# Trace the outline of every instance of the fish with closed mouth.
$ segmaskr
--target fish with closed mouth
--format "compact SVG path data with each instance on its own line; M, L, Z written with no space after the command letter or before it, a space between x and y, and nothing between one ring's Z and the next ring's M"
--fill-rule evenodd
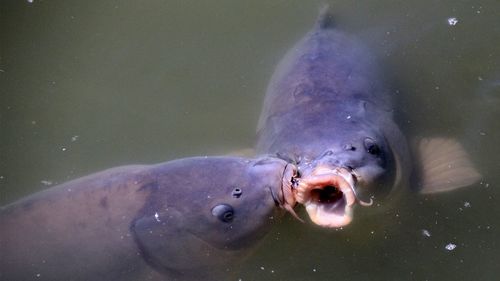
M274 154L298 166L300 178L294 192L297 202L304 205L309 216L314 223L326 227L341 227L351 223L353 216L353 208L357 205L370 206L373 201L383 198L404 186L409 186L409 177L419 176L419 192L428 193L445 191L472 184L480 177L462 146L455 140L448 138L422 139L414 151L392 117L395 109L393 101L394 93L389 90L385 83L377 61L368 48L355 38L336 29L330 8L325 7L321 11L314 28L301 39L284 57L278 65L269 83L257 130L258 136L256 152Z
M292 179L296 167L280 159L265 157L254 159L234 157L193 157L152 165L136 165L113 168L59 185L29 196L0 209L0 280L219 280L230 273L232 266L236 265L252 251L283 213L283 209L296 204L290 196Z

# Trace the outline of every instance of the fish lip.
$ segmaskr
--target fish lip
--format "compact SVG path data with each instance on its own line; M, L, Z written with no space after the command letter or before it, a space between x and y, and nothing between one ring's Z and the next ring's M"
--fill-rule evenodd
M357 198L355 191L356 178L350 169L339 167L335 168L327 167L316 167L311 174L301 179L300 180L295 190L295 198L297 202L304 205L310 218L314 223L323 227L336 228L342 227L347 225L352 221L353 209L357 202L364 206L371 205L372 202L368 203L362 201ZM322 202L320 197L317 193L333 187L333 191L327 194L329 197L333 192L337 192L334 199L328 198Z
M298 171L297 167L293 164L287 163L284 168L283 172L281 176L281 187L279 191L279 195L276 195L270 187L272 197L278 205L278 206L287 211L295 218L300 221L304 222L296 213L293 208L298 204L295 198L294 189L295 188Z

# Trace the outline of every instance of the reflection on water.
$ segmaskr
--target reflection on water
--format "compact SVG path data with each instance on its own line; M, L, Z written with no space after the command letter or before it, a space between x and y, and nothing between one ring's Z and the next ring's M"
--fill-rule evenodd
M266 85L275 65L285 51L309 29L316 15L317 3L270 1L239 3L229 1L197 2L169 1L148 3L39 1L1 1L0 34L1 49L0 68L0 176L1 204L60 182L112 166L133 163L153 163L186 156L216 154L252 146L255 139L255 127ZM388 77L394 81L393 88L401 93L399 120L409 136L441 135L458 137L465 145L484 177L483 181L473 187L448 194L425 196L408 194L381 207L372 215L373 209L357 209L358 219L346 229L334 231L321 229L288 219L271 233L238 277L245 280L493 280L497 274L500 210L496 201L500 194L498 130L500 65L500 28L497 22L500 3L492 1L422 1L413 3L337 1L339 27L362 37L383 58ZM449 25L448 18L457 18L457 24Z

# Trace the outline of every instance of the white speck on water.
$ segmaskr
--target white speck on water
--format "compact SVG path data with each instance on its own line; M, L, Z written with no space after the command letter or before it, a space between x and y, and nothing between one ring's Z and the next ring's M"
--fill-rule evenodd
M349 115L345 118L347 119L351 119L351 115Z
M68 149L64 147L61 148L62 151L66 151Z
M265 270L265 269L262 265L260 268L261 270Z
M451 17L447 19L448 23L450 26L454 26L458 23L458 19L455 17Z
M157 222L160 222L159 215L156 211L154 216Z
M472 207L471 206L470 202L465 201L463 205L464 207L468 208Z
M311 270L314 272L316 272L316 269L314 268Z
M446 250L450 251L454 250L457 246L456 244L450 243L446 245L445 248Z
M27 0L28 3L33 3L35 1L33 0ZM39 277L38 275L37 277Z
M40 181L43 185L48 186L49 186L53 184L53 182L48 180L42 180Z
M71 137L71 141L74 142L78 140L79 136L77 135L75 135Z
M427 230L426 229L422 229L422 235L426 237L431 237L431 233Z
M37 278L41 277L41 275L42 274L38 273L36 275Z
M481 131L480 130L479 135L484 136L486 135L486 132Z
M32 125L36 125L37 123L37 121L36 120L32 120L31 123Z
M0 176L0 180L3 180L5 177L4 176Z

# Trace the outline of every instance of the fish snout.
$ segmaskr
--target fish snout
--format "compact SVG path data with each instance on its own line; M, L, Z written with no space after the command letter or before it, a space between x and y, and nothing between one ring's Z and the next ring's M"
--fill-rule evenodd
M273 196L278 203L280 207L284 209L297 219L302 222L304 222L296 213L293 208L296 206L297 202L294 191L297 185L298 169L295 165L291 164L287 164L283 173L281 191L279 196L273 195Z

